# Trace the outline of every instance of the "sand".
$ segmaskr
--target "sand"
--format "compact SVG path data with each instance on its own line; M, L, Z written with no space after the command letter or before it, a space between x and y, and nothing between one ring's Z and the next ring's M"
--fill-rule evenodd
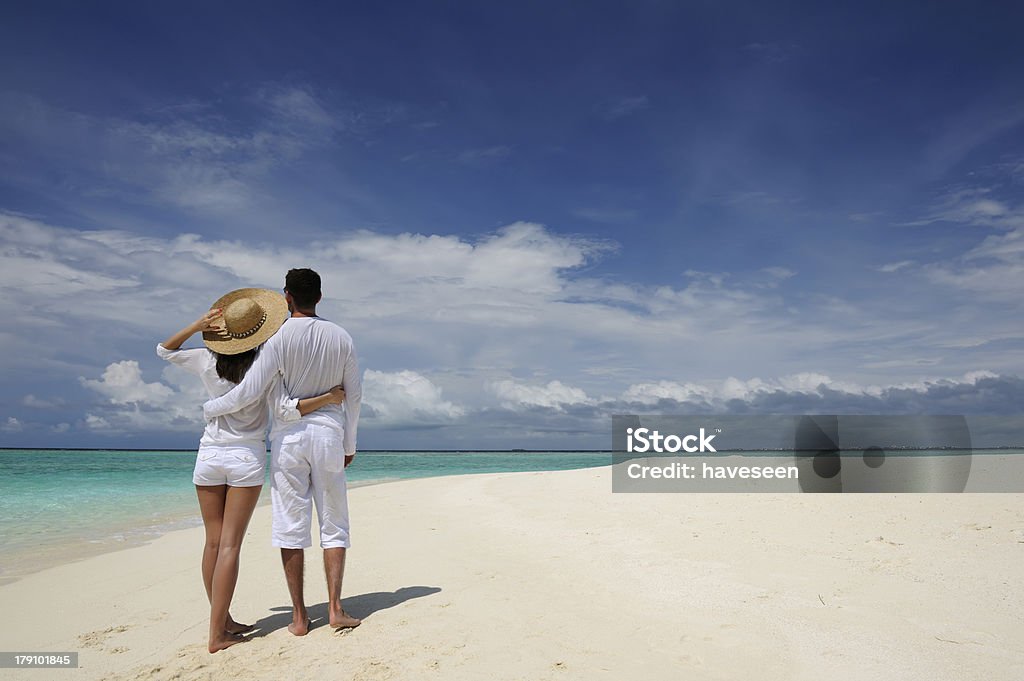
M269 545L269 509L258 508L249 532L233 612L238 620L259 622L260 630L251 641L212 656L205 651L208 610L198 570L202 529L177 530L145 545L47 569L0 588L4 650L81 651L78 671L0 670L1 678L148 679L686 679L1015 680L1024 679L1024 495L866 495L612 494L609 469L464 476L397 482L355 489L350 494L354 534L345 580L346 608L366 621L350 633L336 633L328 627L319 548L307 551L307 595L315 628L303 639L287 633L288 600L277 554Z

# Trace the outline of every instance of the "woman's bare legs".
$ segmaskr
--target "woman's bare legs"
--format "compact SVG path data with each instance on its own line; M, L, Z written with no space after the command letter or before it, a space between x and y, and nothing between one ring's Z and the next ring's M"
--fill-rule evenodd
M211 581L211 613L209 651L213 653L235 644L242 640L225 632L225 624L229 617L229 608L237 581L240 551L245 532L261 491L261 486L253 487L226 487L218 550Z
M206 538L202 560L202 575L204 584L208 597L212 605L212 591L213 577L220 549L225 506L228 489L228 485L208 486L197 486L197 494L206 533ZM253 630L253 626L236 623L228 613L224 627L226 634L239 634Z
M212 580L219 550L227 485L209 486L202 486L197 485L196 489L205 530L205 542L202 560L202 576L208 600L212 600Z

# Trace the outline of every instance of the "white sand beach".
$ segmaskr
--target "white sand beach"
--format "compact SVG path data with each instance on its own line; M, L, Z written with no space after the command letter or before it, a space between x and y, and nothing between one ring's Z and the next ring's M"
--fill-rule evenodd
M366 619L360 628L340 635L326 626L325 590L318 548L307 552L307 593L315 628L301 640L287 633L288 600L276 550L269 546L269 508L258 508L247 538L233 613L239 621L260 623L251 641L212 656L205 651L208 609L199 574L202 529L177 530L145 545L54 567L0 587L4 651L81 651L78 671L0 670L1 678L148 679L683 679L1018 680L1024 677L1024 495L860 495L612 494L609 468L558 472L479 475L403 481L351 490L354 537L345 579L346 609Z

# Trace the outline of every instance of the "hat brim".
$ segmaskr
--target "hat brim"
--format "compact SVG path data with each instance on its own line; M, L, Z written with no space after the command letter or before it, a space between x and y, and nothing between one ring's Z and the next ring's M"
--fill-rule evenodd
M220 354L229 355L239 354L252 349L264 343L277 332L289 316L287 301L281 293L265 289L253 288L242 288L227 293L212 304L210 309L218 308L223 309L238 299L249 298L261 306L267 315L266 319L257 332L244 338L232 338L223 332L204 332L203 337L204 344L212 351Z

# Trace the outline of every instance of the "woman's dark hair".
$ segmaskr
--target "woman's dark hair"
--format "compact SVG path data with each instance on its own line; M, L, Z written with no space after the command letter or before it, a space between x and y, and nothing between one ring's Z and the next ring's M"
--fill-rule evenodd
M216 360L216 370L219 377L223 379L237 384L240 383L258 355L262 346L237 354L229 355L214 352Z

